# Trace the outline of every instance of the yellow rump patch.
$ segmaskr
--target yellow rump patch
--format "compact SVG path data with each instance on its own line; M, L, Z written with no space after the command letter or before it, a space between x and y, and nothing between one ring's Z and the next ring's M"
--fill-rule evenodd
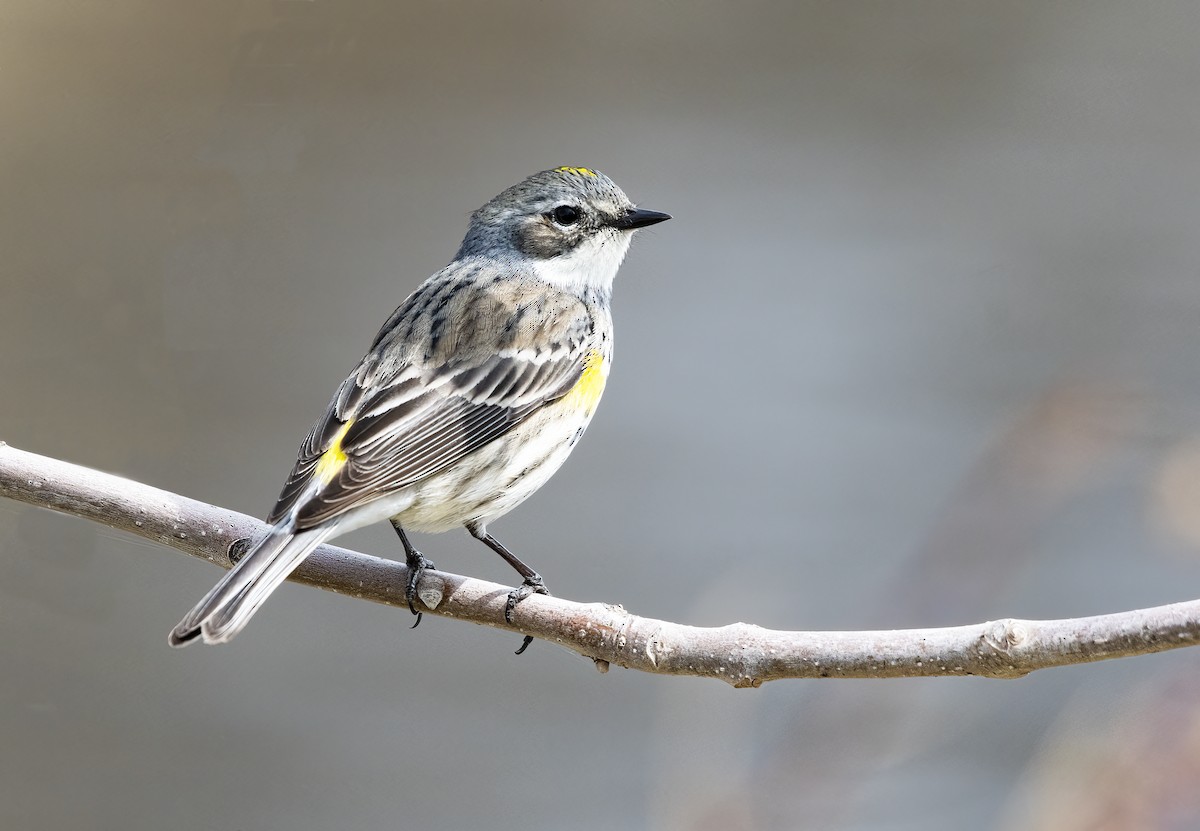
M608 374L603 355L597 350L591 350L584 361L584 370L576 384L565 397L564 402L570 407L584 410L589 414L594 411L602 395Z
M571 173L582 176L597 177L597 173L591 169L580 167L574 167L564 166L555 169L559 172L564 172Z
M353 423L353 419L342 426L335 435L330 446L320 457L316 466L314 475L323 485L329 483L346 463L347 457L342 447L341 443L345 435Z

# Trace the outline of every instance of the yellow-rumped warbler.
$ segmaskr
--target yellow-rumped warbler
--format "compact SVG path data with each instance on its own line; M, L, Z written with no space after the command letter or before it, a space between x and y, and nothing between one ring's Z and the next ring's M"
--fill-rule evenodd
M362 361L342 384L300 448L297 461L267 522L274 526L170 632L170 645L182 647L199 637L208 643L225 643L242 630L259 607L316 546L334 536L389 517L404 547L409 574L405 595L411 610L421 569L433 566L409 543L404 528L439 533L461 525L520 572L524 584L509 595L506 618L523 597L546 590L541 577L487 532L487 523L521 504L561 466L588 424L604 388L612 356L611 285L635 230L671 218L667 214L637 208L607 176L586 168L562 167L538 173L504 191L475 212L454 261L423 283L386 321Z

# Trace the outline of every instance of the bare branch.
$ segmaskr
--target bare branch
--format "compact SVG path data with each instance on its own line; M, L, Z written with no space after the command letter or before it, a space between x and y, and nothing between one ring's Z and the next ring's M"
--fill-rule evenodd
M845 677L868 678L970 675L1014 679L1037 669L1152 653L1196 644L1200 636L1200 600L1095 617L1042 621L1008 619L960 627L886 631L824 632L773 631L742 622L715 628L701 628L635 616L618 606L579 603L535 594L518 605L513 626L504 622L503 611L509 587L444 572L428 571L422 577L418 594L430 613L511 630L557 643L594 660L603 671L610 663L648 672L718 678L738 687L757 687L764 681L787 678ZM252 518L118 477L23 451L0 442L0 495L106 524L229 568L231 547L265 533L266 525ZM404 607L405 565L331 546L320 546L291 579L365 600Z

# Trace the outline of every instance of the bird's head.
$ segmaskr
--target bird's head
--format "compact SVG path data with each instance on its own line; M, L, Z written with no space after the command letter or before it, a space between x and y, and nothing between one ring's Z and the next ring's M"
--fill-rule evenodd
M457 257L518 257L527 262L538 276L553 284L569 289L610 287L635 230L670 219L669 214L637 208L624 192L604 174L588 168L561 167L537 173L502 192L475 212Z

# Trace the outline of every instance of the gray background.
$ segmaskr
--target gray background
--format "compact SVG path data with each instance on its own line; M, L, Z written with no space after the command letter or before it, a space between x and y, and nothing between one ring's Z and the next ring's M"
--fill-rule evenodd
M470 210L527 173L562 164L602 168L640 202L677 218L640 235L616 285L617 357L605 401L585 440L553 484L493 529L568 598L620 602L635 612L700 625L744 620L779 628L865 628L968 623L1002 616L1067 617L1189 599L1200 582L1200 7L1190 3L475 3L4 0L0 23L0 440L260 516L271 506L301 437L393 307L455 250ZM407 613L287 585L232 646L170 651L166 631L220 575L209 565L89 523L0 502L0 825L6 828L1065 829L1194 828L1200 825L1197 654L1188 652L1040 673L1020 681L781 682L744 692L706 681L609 672L542 642L515 659L515 636L432 617L414 632ZM508 582L512 573L463 533L418 540L444 568ZM398 557L390 529L377 526L343 539L346 545Z

